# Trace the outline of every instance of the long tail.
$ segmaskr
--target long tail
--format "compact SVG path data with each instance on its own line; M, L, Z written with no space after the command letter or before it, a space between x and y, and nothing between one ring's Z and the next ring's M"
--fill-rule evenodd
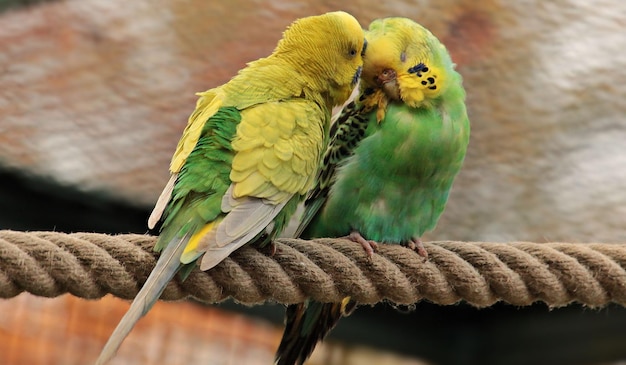
M137 321L149 311L181 266L180 258L189 239L189 235L175 238L166 246L157 262L155 267L132 303L130 307L108 340L95 363L97 365L103 365L109 362L114 356L123 341L131 331Z
M317 343L325 338L325 337L336 325L342 316L350 314L354 309L356 305L349 297L344 299L341 303L323 303L312 301L288 306L286 310L286 327L275 357L275 365L302 365L307 358L311 355Z

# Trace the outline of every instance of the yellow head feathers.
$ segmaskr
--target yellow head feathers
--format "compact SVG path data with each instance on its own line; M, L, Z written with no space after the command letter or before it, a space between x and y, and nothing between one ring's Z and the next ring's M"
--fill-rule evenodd
M412 20L405 18L386 18L373 21L366 34L368 45L364 58L364 63L362 79L362 90L371 89L371 96L368 100L371 106L377 105L383 108L388 100L400 100L412 107L417 107L439 96L446 89L448 74L453 70L453 65L445 48L432 33Z
M311 86L315 92L328 93L327 98L332 105L340 105L348 98L359 78L363 61L362 54L365 41L363 31L357 20L351 15L344 12L339 11L298 19L290 25L284 33L273 54L274 56L286 59L292 64L297 66L300 72L309 79Z

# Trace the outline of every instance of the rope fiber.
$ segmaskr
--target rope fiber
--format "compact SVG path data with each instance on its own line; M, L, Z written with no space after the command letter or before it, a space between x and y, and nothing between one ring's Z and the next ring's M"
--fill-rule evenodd
M379 245L376 254L369 260L360 245L341 239L319 239L308 241L293 239L277 239L275 255L270 256L269 250L245 246L208 272L195 269L185 281L173 280L160 297L164 300L178 300L192 297L203 302L216 303L231 297L240 303L255 304L271 301L286 304L297 303L309 298L324 302L337 302L348 295L361 304L373 304L383 300L407 306L423 299L446 306L463 300L477 307L489 306L500 300L521 307L540 300L553 307L563 306L575 301L591 307L599 307L611 303L626 305L626 244L529 243L525 242L501 243L447 241L423 243L429 254L428 261L413 251L398 245ZM158 255L151 251L157 237L137 234L111 235L87 233L27 232L0 230L0 298L11 298L25 291L38 296L53 297L66 293L89 299L99 298L109 293L126 300L134 297L154 266Z

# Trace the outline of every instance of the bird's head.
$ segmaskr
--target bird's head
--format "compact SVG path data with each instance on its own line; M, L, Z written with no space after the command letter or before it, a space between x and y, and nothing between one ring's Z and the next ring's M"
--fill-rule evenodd
M345 12L337 11L315 16L298 19L287 28L274 53L280 57L287 59L304 76L312 91L324 94L325 99L334 106L343 104L347 100L358 81L361 73L363 61L362 57L365 41L364 33L358 21L351 15Z
M367 49L364 55L361 90L363 102L384 109L387 103L396 101L404 103L411 107L419 107L427 104L442 94L447 87L448 75L454 68L446 49L432 33L412 20L405 18L386 18L373 21L366 33Z

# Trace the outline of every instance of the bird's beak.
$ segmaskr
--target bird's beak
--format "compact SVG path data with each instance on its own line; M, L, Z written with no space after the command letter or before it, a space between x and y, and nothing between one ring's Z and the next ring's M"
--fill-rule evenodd
M400 92L397 81L397 75L394 69L385 69L377 76L376 81L381 88L387 96L389 98L393 100L400 100Z
M384 69L377 77L377 83L382 87L386 83L393 81L395 81L397 76L396 72L392 69Z

